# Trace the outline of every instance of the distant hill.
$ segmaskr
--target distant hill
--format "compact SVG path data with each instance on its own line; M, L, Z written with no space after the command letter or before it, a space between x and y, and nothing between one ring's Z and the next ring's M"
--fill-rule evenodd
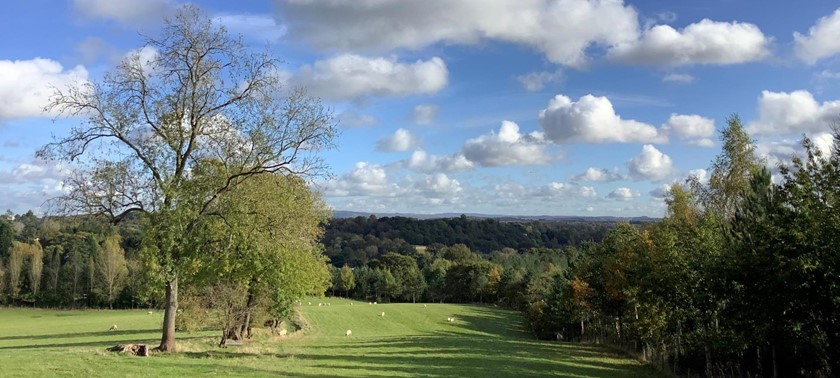
M498 215L474 213L464 213L468 218L483 219L493 219L504 222L529 221L558 221L581 222L612 222L627 221L633 223L644 223L657 221L661 218L646 217L648 216L634 217L596 216L562 216L540 215L534 216L512 215ZM375 213L337 210L333 212L333 218L339 219L360 217L367 217L374 215L379 218L386 217L401 217L419 219L436 219L455 218L460 217L463 213L446 213L430 214L408 213Z

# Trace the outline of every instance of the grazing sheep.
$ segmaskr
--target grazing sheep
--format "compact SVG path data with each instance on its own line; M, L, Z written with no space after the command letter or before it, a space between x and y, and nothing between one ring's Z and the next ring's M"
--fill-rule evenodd
M373 302L368 302L369 305L373 304L371 303Z
M345 333L345 336L352 336L352 332L351 330L347 330Z
M147 314L152 314L155 312L151 311L148 311Z
M322 303L318 303L318 306L322 306Z
M374 305L378 304L376 303L378 302L373 302Z
M424 304L424 308L428 307L426 306L428 305Z
M350 305L352 306L353 304L351 301Z
M382 317L386 316L385 315L385 312L383 312L379 315Z
M118 329L117 325L115 324L111 326L109 330L110 331L114 331Z
M308 305L311 305L313 303L309 302L308 301Z
M449 317L448 316L447 321L451 323L455 321L455 318L453 317Z

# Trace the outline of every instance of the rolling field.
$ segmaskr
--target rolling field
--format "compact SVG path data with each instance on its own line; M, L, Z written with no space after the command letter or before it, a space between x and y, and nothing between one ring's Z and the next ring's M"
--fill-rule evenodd
M156 344L162 314L143 311L62 311L15 309L0 309L0 376L180 376L194 375L319 377L324 376L410 376L432 377L453 376L504 376L635 377L658 376L653 370L633 360L596 346L536 341L520 328L518 313L488 307L444 304L370 304L333 298L305 301L300 309L308 324L306 331L283 338L274 338L264 335L241 347L216 348L216 331L178 335L181 353L147 358L129 357L107 352L103 349L119 343L140 342ZM330 306L317 306L318 301L330 302ZM107 331L112 324L118 325L118 331ZM353 336L344 336L347 329L352 330ZM447 317L455 317L455 323L447 322Z

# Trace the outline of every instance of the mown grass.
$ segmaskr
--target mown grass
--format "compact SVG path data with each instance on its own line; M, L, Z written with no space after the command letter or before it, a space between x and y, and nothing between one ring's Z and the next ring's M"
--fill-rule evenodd
M309 325L304 332L281 338L262 335L240 347L216 348L216 331L179 335L180 353L146 358L129 357L103 351L107 347L120 343L135 342L155 343L159 336L160 313L148 314L144 311L61 311L18 309L0 309L0 376L193 376L197 375L318 377L327 376L408 376L431 377L458 376L496 376L635 377L658 376L652 369L634 360L597 346L537 341L521 328L519 315L514 312L481 306L438 304L370 304L333 298L304 300L300 310ZM107 331L112 324L118 325L118 331ZM352 330L353 336L344 336L347 329ZM455 317L455 323L447 322L447 317ZM319 301L330 306L316 306Z

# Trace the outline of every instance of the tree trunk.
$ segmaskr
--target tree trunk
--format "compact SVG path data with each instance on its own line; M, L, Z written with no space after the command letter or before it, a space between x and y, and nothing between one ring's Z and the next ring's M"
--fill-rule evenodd
M248 291L248 296L245 315L238 334L244 338L251 339L251 325L253 308L255 304L255 300L254 285L256 285L256 281L252 281L252 283Z
M173 352L176 350L175 327L175 320L177 315L178 303L178 277L171 279L166 283L166 305L162 330L162 337L159 350L163 352Z

